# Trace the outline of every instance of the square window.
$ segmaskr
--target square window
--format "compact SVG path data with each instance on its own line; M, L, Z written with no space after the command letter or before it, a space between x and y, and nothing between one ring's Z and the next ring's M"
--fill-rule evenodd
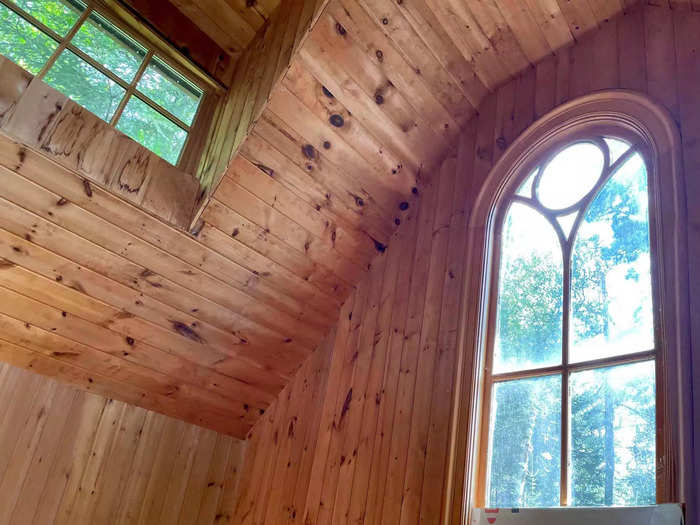
M169 162L176 165L181 155L205 92L162 58L155 56L153 46L132 36L119 22L99 12L99 8L82 0L0 0L0 53L65 95Z

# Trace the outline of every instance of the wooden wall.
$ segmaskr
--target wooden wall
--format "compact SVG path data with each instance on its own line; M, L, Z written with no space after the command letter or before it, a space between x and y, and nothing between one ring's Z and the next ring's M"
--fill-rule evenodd
M198 181L174 168L41 82L34 84L21 68L0 56L0 319L2 344L40 359L52 375L80 386L99 385L108 396L242 438L332 326L351 285L306 257L306 252L329 261L334 253L326 247L317 249L313 239L283 211L324 232L326 241L337 235L317 210L301 209L288 191L260 171L257 184L245 181L263 191L266 201L243 191L220 198L233 208L212 204L211 221L220 228L203 227L196 237L172 225L188 226ZM340 260L337 266L363 273L365 268ZM338 244L350 250L342 230L337 231ZM189 195L189 206L178 197Z
M228 165L264 108L274 86L286 71L298 47L312 26L316 15L325 4L325 0L283 0L260 28L247 46L237 62L226 100L219 107L207 142L208 148L201 162L199 173L200 184L207 190L200 203L204 204L211 191L216 188Z
M444 514L452 396L464 269L466 226L471 207L491 167L519 133L558 104L596 90L622 87L647 93L667 107L681 128L688 199L700 194L700 104L696 93L700 80L700 14L681 7L643 5L604 23L602 28L534 66L489 95L458 141L456 157L448 157L420 190L419 203L403 221L385 253L377 256L369 272L343 306L336 331L305 365L306 372L321 351L331 352L324 392L313 404L297 394L303 375L299 374L253 429L241 483L241 497L236 508L236 523L373 524L439 523ZM688 205L690 276L700 274L700 210ZM691 300L693 365L700 370L700 278L691 279ZM275 490L281 477L297 480L293 489ZM302 446L298 439L300 431L313 434ZM293 422L295 433L285 432ZM475 307L477 296L467 302Z
M69 524L74 525L121 524L212 525L231 514L236 485L246 446L245 442L131 405L72 388L37 374L0 363L0 524L17 525Z
M235 514L240 523L361 523L414 523L421 512L431 517L439 506L447 445L452 373L454 369L461 271L466 231L465 196L469 190L468 169L459 169L473 149L467 140L460 148L461 159L450 157L420 193L420 208L407 215L387 251L375 260L369 274L343 306L336 330L312 359L325 350L331 353L325 390L315 413L292 387L288 396L283 395L254 428L250 442L250 454L242 478L242 493ZM316 446L299 457L294 450L301 445L283 431L293 419L297 430L316 433L310 442ZM295 470L298 477L293 490L275 491L274 486L281 475L293 479ZM430 480L423 485L423 472Z
M86 188L94 183L180 228L187 228L192 215L195 201L199 193L199 184L195 178L167 162L54 89L44 82L36 80L19 66L0 55L0 130L27 146L36 148L59 164L78 173L85 178Z

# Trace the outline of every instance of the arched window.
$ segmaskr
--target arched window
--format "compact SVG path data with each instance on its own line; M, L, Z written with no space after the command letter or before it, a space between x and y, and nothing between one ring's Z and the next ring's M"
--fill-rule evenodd
M619 91L588 95L557 108L517 138L493 168L476 201L471 218L462 340L464 357L457 375L452 491L446 503L464 520L469 507L524 507L642 505L683 499L687 486L682 458L689 443L687 391L690 381L683 364L689 358L683 192L679 166L677 129L664 110L642 95ZM475 361L468 358L473 347Z
M498 250L495 258L494 299L491 304L486 381L488 408L483 415L489 434L486 462L486 505L496 507L546 507L562 505L642 505L656 503L655 443L656 439L655 396L656 329L650 243L649 188L646 165L641 151L628 142L612 136L587 135L547 152L510 197L498 222Z

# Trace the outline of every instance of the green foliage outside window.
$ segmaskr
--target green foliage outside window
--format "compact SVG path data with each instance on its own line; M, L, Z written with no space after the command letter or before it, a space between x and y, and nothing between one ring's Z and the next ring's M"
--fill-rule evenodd
M571 242L571 259L569 355L573 363L654 350L647 175L644 162L639 154L629 154L592 199ZM648 361L569 372L569 504L578 506L655 504L655 361ZM563 250L552 223L528 203L534 193L529 179L506 213L502 232L493 374L558 365L562 364L562 318ZM502 507L543 507L560 505L562 377L560 372L551 375L495 382L492 390L489 437L487 505Z
M58 47L58 43L35 27L18 16L4 5L0 4L0 26L2 30L0 34L0 53L33 74L37 74Z

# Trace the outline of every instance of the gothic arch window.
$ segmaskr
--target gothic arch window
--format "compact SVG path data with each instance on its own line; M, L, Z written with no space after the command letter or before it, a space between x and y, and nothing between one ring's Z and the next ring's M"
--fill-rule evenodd
M648 173L643 155L637 147L616 137L587 134L545 154L508 200L498 224L495 287L486 371L488 406L483 424L489 435L486 457L486 501L491 507L548 507L561 505L643 505L656 503L656 401L655 374L656 348L650 236Z
M644 96L619 91L591 95L559 107L518 137L495 166L478 197L471 219L463 332L465 355L473 344L476 357L473 370L461 369L456 390L454 459L466 465L464 481L453 482L452 509L464 516L469 507L524 507L642 505L679 499L686 488L679 441L687 438L683 385L688 383L682 364L688 350L684 276L684 234L683 193L677 158L678 136L671 119ZM468 443L463 460L459 457L460 439ZM474 309L473 296L482 297Z

